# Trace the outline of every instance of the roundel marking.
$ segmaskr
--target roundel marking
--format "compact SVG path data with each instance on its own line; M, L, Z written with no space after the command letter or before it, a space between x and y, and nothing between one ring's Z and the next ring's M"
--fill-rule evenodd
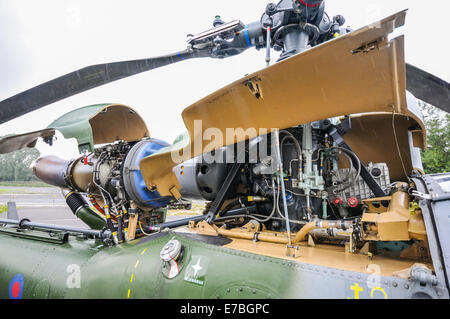
M24 278L22 274L16 274L12 279L9 286L9 295L11 299L20 299L22 298L24 282Z

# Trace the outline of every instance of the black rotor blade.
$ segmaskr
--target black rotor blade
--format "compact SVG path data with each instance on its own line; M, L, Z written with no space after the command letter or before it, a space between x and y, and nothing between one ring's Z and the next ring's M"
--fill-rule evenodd
M16 151L22 149L26 147L35 147L38 137L45 138L52 138L55 134L55 129L51 128L47 128L39 131L36 131L18 135L7 136L7 137L0 139L0 154L5 154Z
M207 52L187 50L173 54L154 58L101 64L86 67L42 84L0 102L0 124L50 104L93 88L121 79L140 73L191 58L202 57L208 56Z
M415 97L428 103L446 112L450 113L450 85L449 83L410 64L406 64L406 76L407 90L411 92Z

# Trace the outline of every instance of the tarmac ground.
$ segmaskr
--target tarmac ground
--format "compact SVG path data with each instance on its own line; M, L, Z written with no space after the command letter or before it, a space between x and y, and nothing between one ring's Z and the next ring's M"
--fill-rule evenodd
M0 186L0 205L7 205L7 202L15 202L18 211L19 219L26 218L34 222L41 223L62 225L74 227L88 228L81 220L77 219L67 205L63 196L59 188L49 187L26 187ZM194 203L192 211L176 210L168 210L167 221L184 218L201 213L201 209L202 205ZM7 219L7 213L5 212L0 214L0 219Z

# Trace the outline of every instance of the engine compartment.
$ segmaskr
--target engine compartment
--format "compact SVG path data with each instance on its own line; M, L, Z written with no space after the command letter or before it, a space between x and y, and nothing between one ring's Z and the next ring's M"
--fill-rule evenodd
M111 234L111 243L119 243L166 228L165 219L168 207L182 201L199 200L206 203L203 215L178 225L202 223L210 227L219 235L244 239L280 243L292 247L305 240L312 244L323 243L343 246L349 251L387 249L392 242L402 243L403 251L421 260L429 258L425 226L417 200L413 195L414 184L406 174L403 180L392 181L387 162L363 163L342 137L351 130L351 118L345 117L340 119L329 119L296 126L223 147L184 162L174 167L173 171L180 185L180 196L161 196L156 187L147 187L138 165L142 159L167 149L170 145L164 141L146 138L136 142L118 141L95 148L93 152L71 161L60 160L54 157L41 158L34 166L35 174L47 183L61 187L74 214L81 218L88 212L92 215L101 216L106 220L106 228ZM87 210L88 203L83 202L82 196L89 198L91 209Z

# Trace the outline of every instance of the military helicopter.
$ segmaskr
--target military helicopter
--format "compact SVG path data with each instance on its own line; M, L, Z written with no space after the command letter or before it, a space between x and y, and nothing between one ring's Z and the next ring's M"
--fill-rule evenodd
M130 107L120 104L90 105L65 114L43 130L7 137L0 141L0 153L8 153L26 147L34 147L39 137L51 146L56 130L67 138L76 137L82 157L68 161L50 155L38 159L33 168L35 175L48 184L60 187L72 212L87 225L89 229L35 223L18 217L13 204L9 207L7 219L0 219L0 298L236 298L445 298L449 298L449 174L425 175L422 170L419 149L426 146L425 128L416 102L419 98L449 113L450 86L447 82L404 62L404 36L389 39L389 34L405 23L406 10L357 30L344 27L345 18L340 15L329 17L323 0L283 0L276 4L268 4L259 21L247 24L237 20L225 23L217 16L211 29L189 38L187 49L162 57L89 66L40 85L0 102L0 119L2 123L75 94L152 69L194 58L226 58L240 54L251 48L266 50L266 61L271 62L271 49L282 52L276 63L232 83L188 107L181 113L187 130L172 144L151 137L143 119ZM165 221L167 207L177 200L207 200L204 214L170 222Z

